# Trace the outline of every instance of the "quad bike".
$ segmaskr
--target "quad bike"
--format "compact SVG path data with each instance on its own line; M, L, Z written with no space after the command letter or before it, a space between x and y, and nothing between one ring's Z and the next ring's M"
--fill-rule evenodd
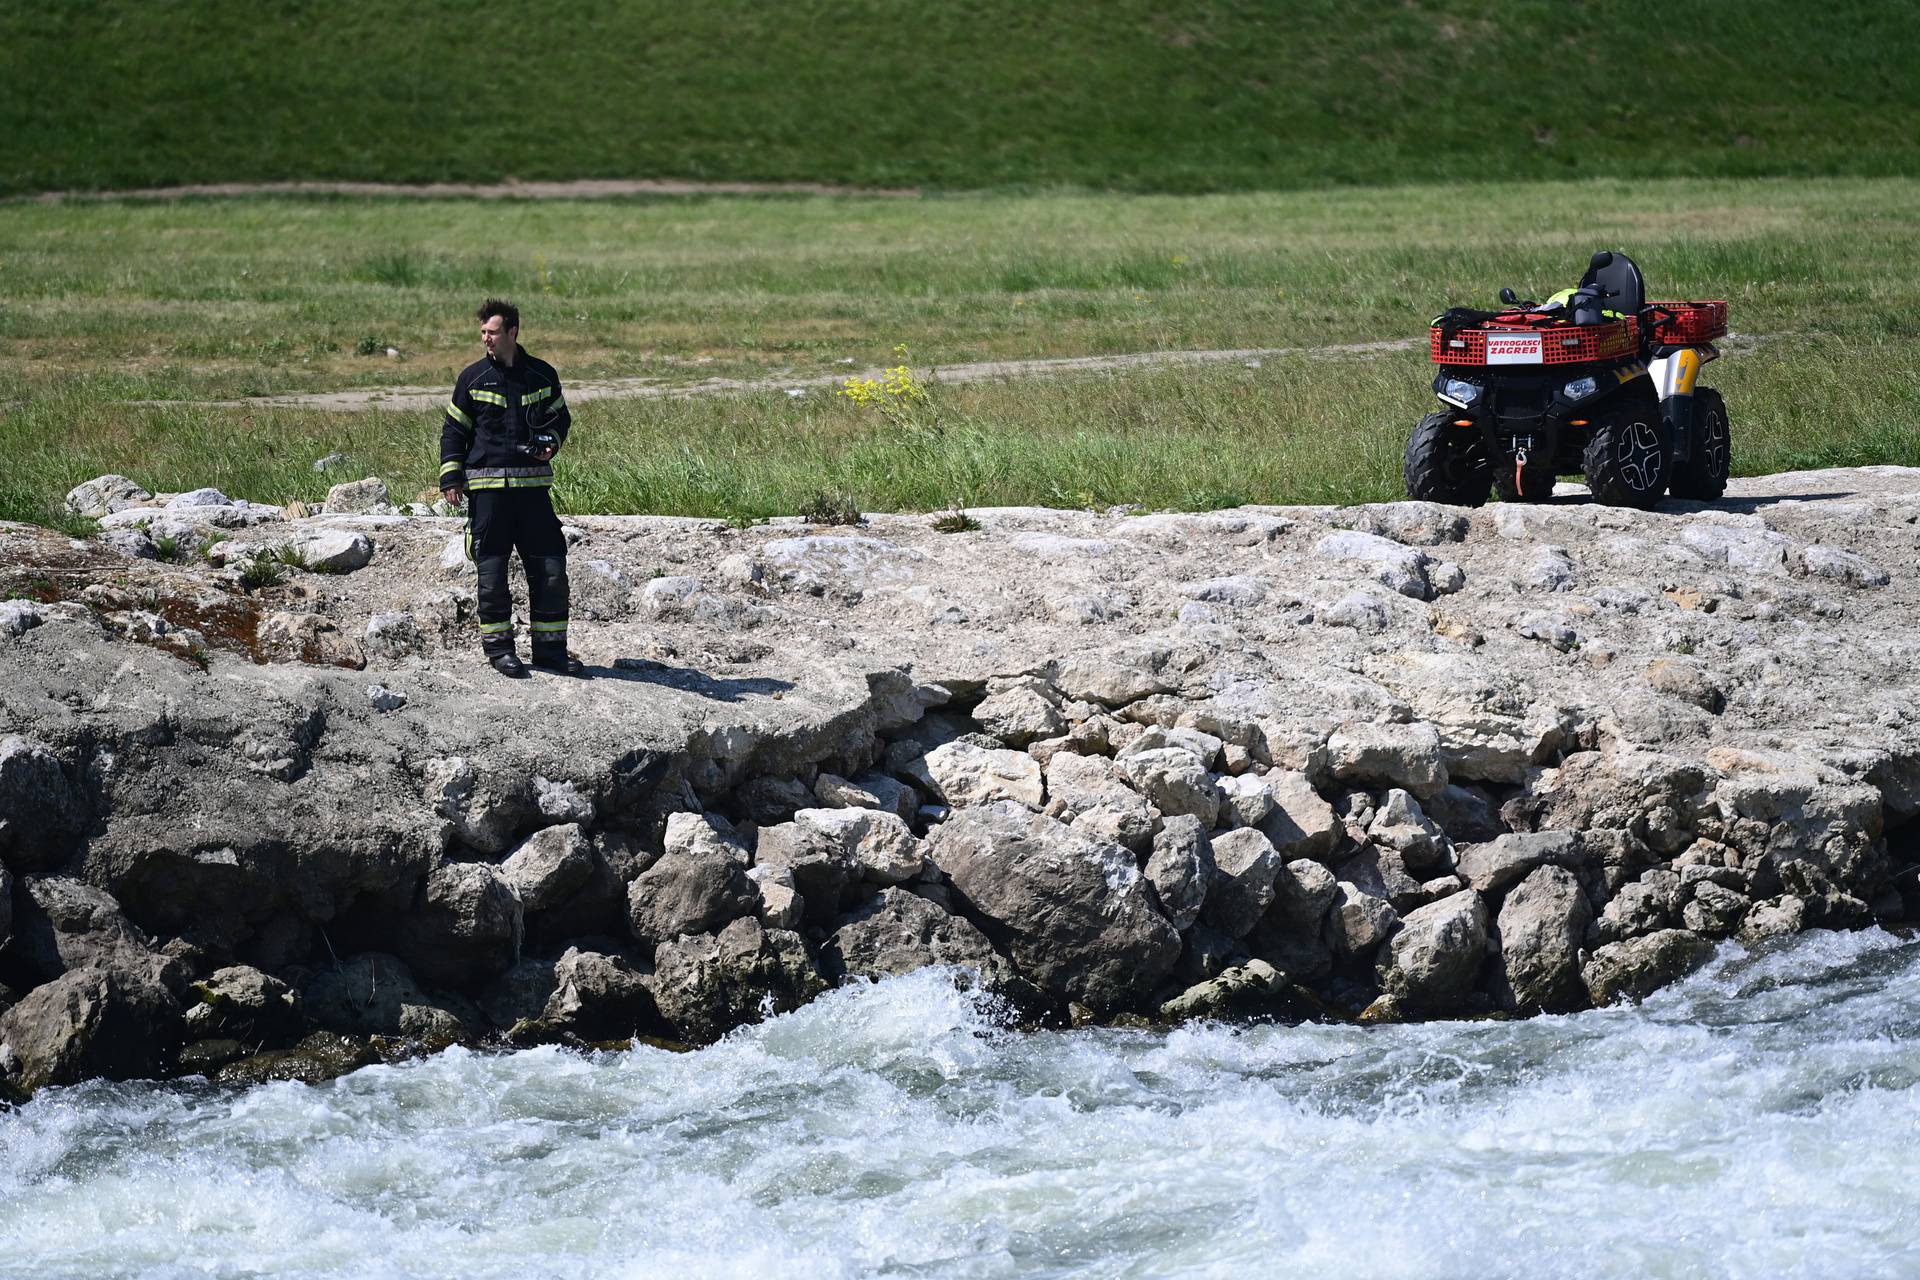
M1725 301L1646 302L1642 272L1625 254L1603 250L1594 255L1580 285L1542 303L1520 300L1509 287L1499 292L1508 309L1492 312L1455 308L1432 322L1431 359L1440 367L1432 386L1445 407L1419 421L1405 450L1404 481L1409 497L1458 505L1481 506L1493 491L1504 501L1541 501L1551 496L1556 475L1583 473L1596 501L1649 509L1664 495L1711 501L1723 494L1730 467L1730 430L1725 402L1716 390L1695 385L1701 366L1719 356L1711 341L1728 332Z

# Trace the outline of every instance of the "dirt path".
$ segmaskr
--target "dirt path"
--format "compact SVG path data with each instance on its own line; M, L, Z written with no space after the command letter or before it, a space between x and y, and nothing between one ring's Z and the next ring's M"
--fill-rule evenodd
M162 200L190 197L301 196L316 195L415 198L546 199L586 199L643 195L682 196L717 195L845 195L896 198L918 197L919 188L862 188L810 182L711 182L661 179L585 179L559 182L446 183L401 183L308 181L248 183L233 182L93 192L77 191L46 192L19 198L38 203L126 199Z
M937 382L956 384L1066 374L1237 362L1243 363L1288 356L1368 355L1415 348L1421 339L1409 339L1310 347L1260 348L1144 352L1093 356L983 362L942 366L922 370L923 376ZM570 402L623 398L678 398L774 391L797 393L840 386L849 379L878 377L884 371L847 369L833 374L745 379L711 378L693 383L667 383L653 377L567 382L566 393ZM205 402L222 407L293 407L340 411L429 409L445 400L446 386L406 386L319 393L291 394ZM152 401L147 404L179 404L183 401Z

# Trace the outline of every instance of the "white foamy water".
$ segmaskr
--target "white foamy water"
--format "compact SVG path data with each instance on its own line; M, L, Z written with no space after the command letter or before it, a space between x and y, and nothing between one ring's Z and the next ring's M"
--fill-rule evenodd
M700 1052L446 1054L313 1087L282 1083L234 1093L197 1085L97 1085L48 1092L0 1121L0 1276L322 1277L853 1276L1845 1276L1920 1276L1920 943L1869 933L1807 935L1786 950L1755 958L1729 946L1708 971L1638 1007L1559 1018L1370 1029L1325 1027L1013 1034L933 973L845 991Z

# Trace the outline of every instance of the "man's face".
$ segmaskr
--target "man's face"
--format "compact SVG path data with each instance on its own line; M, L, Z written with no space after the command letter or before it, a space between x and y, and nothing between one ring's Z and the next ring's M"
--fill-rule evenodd
M489 317L483 322L480 332L485 349L490 356L500 359L509 358L516 349L518 328L507 326L503 317L495 315Z

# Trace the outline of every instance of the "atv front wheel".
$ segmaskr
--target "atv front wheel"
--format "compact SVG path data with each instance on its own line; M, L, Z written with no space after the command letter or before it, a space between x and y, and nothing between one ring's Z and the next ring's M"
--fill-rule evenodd
M1589 488L1597 500L1608 505L1650 509L1663 496L1672 474L1672 438L1656 404L1649 399L1613 407L1596 421L1584 454L1584 470Z
M1429 414L1416 425L1405 451L1403 477L1408 498L1476 508L1486 503L1492 478L1483 442L1475 432L1453 425L1454 414L1444 411Z
M1694 441L1689 461L1676 463L1669 490L1674 497L1706 501L1718 500L1724 493L1730 471L1730 423L1724 400L1716 390L1702 387L1696 391L1694 399Z

